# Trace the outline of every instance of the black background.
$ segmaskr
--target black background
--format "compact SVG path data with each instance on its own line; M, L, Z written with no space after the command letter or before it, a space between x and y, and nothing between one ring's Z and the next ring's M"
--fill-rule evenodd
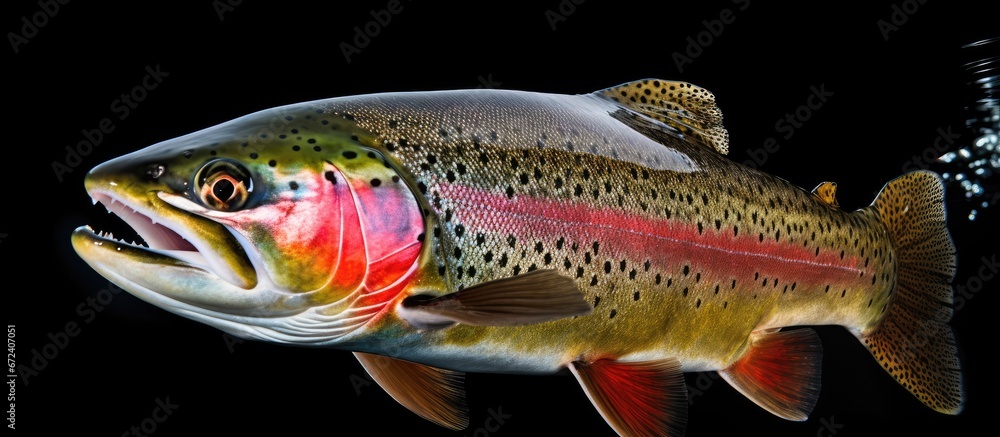
M364 372L348 351L297 348L252 342L228 345L219 331L169 313L122 293L88 323L76 308L108 284L73 253L68 236L77 225L103 223L103 207L93 207L81 184L86 170L110 158L261 109L308 100L374 92L472 88L491 81L498 88L576 94L648 77L690 81L715 93L732 138L730 157L743 162L771 136L781 144L760 168L808 188L826 180L837 181L842 208L865 207L885 182L902 173L907 161L933 146L939 128L961 132L968 100L962 44L995 35L995 15L957 1L927 0L885 39L876 22L891 19L894 2L873 1L861 6L825 1L778 6L761 2L665 2L656 5L592 0L575 6L552 28L545 11L559 12L559 1L546 0L527 7L480 1L458 6L404 1L398 14L348 62L341 50L387 1L309 3L245 1L219 16L211 0L176 5L166 2L94 3L70 2L59 9L26 45L4 49L4 200L0 217L0 263L3 267L3 325L16 325L18 365L31 365L32 350L41 350L69 321L80 324L80 332L34 376L16 386L17 431L26 435L92 431L97 435L119 435L151 416L157 398L180 406L154 431L156 436L279 432L291 435L395 434L479 435L492 407L512 416L491 435L613 434L568 373L548 376L470 374L467 379L471 417L471 429L455 434L406 412L373 384L355 391L350 377ZM808 422L785 422L760 409L720 381L688 375L691 386L713 381L690 407L688 436L758 433L776 435L860 435L992 432L996 377L990 377L991 315L997 307L997 281L989 282L955 314L953 322L962 350L968 398L966 411L954 418L926 409L882 371L861 345L842 327L819 327L825 350L822 395ZM996 256L997 208L985 210L974 222L966 219L968 205L949 191L950 225L959 250L958 284L978 279L983 257ZM105 117L112 117L116 126L73 172L58 180L50 165ZM112 101L142 82L147 65L169 73L123 121L111 109ZM736 18L681 70L672 58L727 8ZM774 123L807 102L811 85L834 93L786 140ZM35 1L6 2L2 31L15 32L41 8Z

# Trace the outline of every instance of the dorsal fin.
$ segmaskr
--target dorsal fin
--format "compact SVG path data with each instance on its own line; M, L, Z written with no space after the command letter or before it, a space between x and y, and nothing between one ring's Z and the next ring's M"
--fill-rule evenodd
M828 182L823 182L813 189L812 194L825 203L835 208L839 208L839 204L836 198L836 191L837 185L836 183L827 181Z
M689 83L654 79L644 79L601 90L594 93L611 99L631 110L661 122L676 129L685 135L693 138L698 142L722 154L727 154L729 141L728 132L723 126L721 110L717 107L714 95L705 89Z

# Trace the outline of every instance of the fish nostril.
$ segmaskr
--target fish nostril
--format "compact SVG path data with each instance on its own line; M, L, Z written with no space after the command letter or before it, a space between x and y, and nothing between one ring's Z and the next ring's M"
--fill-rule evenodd
M147 167L146 173L153 179L157 179L164 174L165 170L165 166L160 164L152 164Z

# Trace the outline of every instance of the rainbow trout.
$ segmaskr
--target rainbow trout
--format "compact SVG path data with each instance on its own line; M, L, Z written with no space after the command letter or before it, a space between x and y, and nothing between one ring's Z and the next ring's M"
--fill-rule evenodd
M146 244L125 243L83 226L72 234L74 250L97 272L146 302L246 339L352 350L372 377L400 403L417 414L452 430L469 424L461 384L463 372L550 373L569 368L607 423L621 435L682 435L686 419L687 398L683 372L716 371L737 390L768 411L788 420L806 420L819 396L822 345L810 325L842 325L856 336L890 375L928 407L945 414L958 414L965 402L955 341L950 326L955 250L946 226L942 183L933 172L910 172L888 183L870 206L849 213L838 208L833 183L823 183L811 192L727 159L728 137L712 93L689 83L648 79L576 96L500 90L473 90L374 94L314 101L265 110L131 153L95 167L85 178L87 193L134 228Z

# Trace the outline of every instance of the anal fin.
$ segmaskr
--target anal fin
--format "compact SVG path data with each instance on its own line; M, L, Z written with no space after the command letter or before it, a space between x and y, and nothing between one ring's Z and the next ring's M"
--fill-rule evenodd
M451 430L461 430L467 428L469 421L464 389L461 384L464 373L447 370L374 354L355 352L354 354L371 377L392 397L403 406L421 417Z
M584 300L583 294L572 279L553 270L536 270L516 276L485 282L457 292L437 297L417 295L404 299L397 311L400 317L417 327L427 329L446 327L454 323L460 323L476 326L507 326L540 323L568 317L587 314L592 310L592 306Z
M750 347L743 357L728 368L718 372L722 377L741 393L766 410L785 419L797 421L806 421L818 398L821 380L822 345L818 336L812 329L805 328L786 331L765 331L752 334Z
M680 363L677 359L671 359L635 362L625 362L608 359L601 359L591 362L576 361L570 364L569 368L579 381L589 398L610 426L621 436L680 436L684 434L687 417L687 389Z

